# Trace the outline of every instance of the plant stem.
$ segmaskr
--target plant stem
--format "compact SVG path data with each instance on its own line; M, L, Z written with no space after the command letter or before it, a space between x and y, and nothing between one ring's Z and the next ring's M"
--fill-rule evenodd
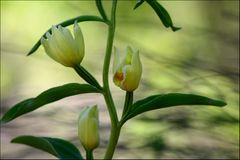
M128 92L127 90L125 97L125 102L123 111L122 116L123 118L131 109L131 108L133 100L133 92Z
M105 12L103 7L102 4L102 0L95 0L97 7L101 15L104 20L108 21L108 19Z
M118 122L118 118L116 110L112 97L109 86L108 76L109 72L109 68L112 50L113 43L115 30L115 16L116 12L117 0L113 0L112 4L111 17L110 22L108 28L108 35L106 51L104 62L103 71L103 93L107 106L111 121L111 131L109 141L104 158L107 159L112 159L114 151L116 147L120 132L121 127L119 127Z
M79 64L80 65L77 65L73 67L76 72L77 72L79 76L83 78L85 81L94 86L100 90L102 90L102 88L96 79L85 69Z
M86 150L86 160L93 160L94 159L93 156L93 151L91 150Z
M113 127L112 125L111 132L111 133L109 141L106 152L104 158L105 159L112 159L116 146L118 142L119 136L120 136L121 126L119 125L116 126L118 127Z

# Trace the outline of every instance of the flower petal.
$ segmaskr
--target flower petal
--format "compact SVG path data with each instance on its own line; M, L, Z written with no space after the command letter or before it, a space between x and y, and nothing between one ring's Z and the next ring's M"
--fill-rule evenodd
M85 50L84 45L84 41L82 32L80 28L77 23L77 21L75 21L74 26L74 34L75 42L75 46L78 52L79 53L75 56L81 61L84 56L84 52Z
M116 70L119 70L120 64L120 56L118 51L116 47L114 47L114 55L113 68L112 67L113 71L113 75L114 74L118 71Z
M127 91L131 91L135 90L138 86L140 81L140 77L137 74L139 73L136 73L135 69L132 65L129 65L125 66L123 70L124 70L125 76L124 80L122 82L121 87L122 89Z
M132 60L133 50L128 46L126 50L126 53L124 58L123 61L125 65L133 63L132 62Z

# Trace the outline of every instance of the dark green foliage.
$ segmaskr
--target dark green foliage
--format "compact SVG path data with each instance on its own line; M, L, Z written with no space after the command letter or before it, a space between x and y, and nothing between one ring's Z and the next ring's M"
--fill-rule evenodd
M154 10L155 12L158 16L162 22L163 24L166 28L171 27L171 29L174 31L176 31L182 28L179 27L176 27L174 26L171 18L166 9L160 4L155 0L145 0Z
M73 144L69 142L58 138L42 137L28 136L28 135L26 136L20 136L15 138L10 142L15 143L24 144L41 150L49 153L55 156L60 159L74 159L78 160L83 159L78 149Z
M84 93L98 93L99 91L98 89L90 85L86 84L71 83L69 84L65 84L65 85L52 88L45 91L39 95L37 97L28 99L21 102L12 107L12 108L5 113L1 120L1 123L6 123L22 115L35 110L42 106L43 106L47 104L61 99L66 97Z
M123 122L127 121L127 120L136 116L144 112L153 110L158 109L175 106L184 105L206 105L219 106L221 107L226 105L226 103L218 100L211 99L207 97L196 95L190 94L172 93L168 93L170 94L165 94L155 95L148 97L138 101L133 104L129 113L123 118Z

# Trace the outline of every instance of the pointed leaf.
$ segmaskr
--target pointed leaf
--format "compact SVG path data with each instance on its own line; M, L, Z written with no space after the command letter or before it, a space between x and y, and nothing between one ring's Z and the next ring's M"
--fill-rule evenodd
M226 103L222 101L211 99L210 98L197 95L190 94L172 93L168 93L170 94L166 94L154 95L138 101L134 103L128 115L124 118L123 119L124 122L129 119L134 117L144 112L150 111L153 110L158 109L175 106L184 105L208 105L217 106L221 107L226 105Z
M10 142L15 143L24 144L41 150L49 153L55 156L60 159L76 159L80 160L83 159L78 149L73 144L69 142L58 138L42 137L28 136L28 135L26 136L20 136L15 138Z
M134 8L135 10L137 8L144 3L144 0L137 0L137 2Z
M80 16L70 19L69 19L58 24L55 26L62 25L60 26L65 27L71 25L75 23L75 21L79 22L90 21L95 21L107 23L105 20L99 17L95 16L86 15L84 16ZM41 38L40 38L29 52L27 55L28 56L32 54L40 47L41 43ZM47 30L42 36L42 37L45 36L46 33L49 32L51 33L51 28Z
M95 0L97 8L98 8L99 12L104 20L107 20L108 19L105 12L102 4L102 0Z
M166 9L160 4L155 0L145 0L154 10L162 22L163 24L166 28L171 27L171 29L174 31L176 31L182 28L179 27L176 27L174 26L171 18Z
M35 110L42 106L43 106L49 103L54 102L61 99L66 97L84 93L99 93L100 91L96 88L90 85L86 84L70 83L71 84L67 84L49 89L45 91L36 97L25 100L17 104L8 110L4 115L1 120L1 123L6 123L22 115Z

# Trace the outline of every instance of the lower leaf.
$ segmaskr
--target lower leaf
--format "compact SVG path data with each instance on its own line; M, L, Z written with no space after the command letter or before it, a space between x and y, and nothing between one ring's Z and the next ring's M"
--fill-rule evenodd
M35 110L45 105L59 100L63 98L75 95L86 93L98 93L101 91L100 90L92 86L87 84L70 83L64 85L52 88L45 91L38 95L37 97L28 99L20 102L8 110L3 116L1 120L1 124L6 123L22 115Z
M130 111L122 120L123 123L127 121L127 120L136 116L144 112L150 111L153 110L158 109L175 106L186 105L208 105L217 106L221 107L226 105L226 103L222 101L216 100L206 97L197 95L189 94L174 93L170 93L168 94L164 94L154 95L138 101L133 104Z
M58 138L42 137L38 137L26 135L27 136L20 136L15 138L10 142L15 143L24 144L41 150L49 153L55 156L60 159L75 159L79 160L83 159L79 151L76 146L69 142Z

